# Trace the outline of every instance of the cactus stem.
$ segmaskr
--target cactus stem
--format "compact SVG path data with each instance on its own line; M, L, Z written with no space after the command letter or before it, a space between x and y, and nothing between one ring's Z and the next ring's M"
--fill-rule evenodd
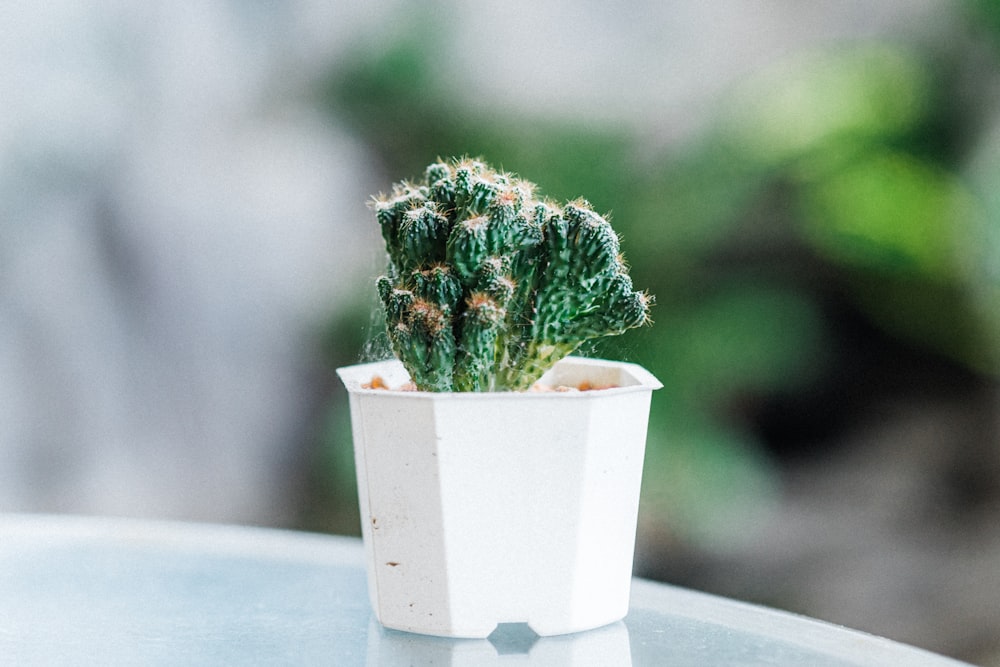
M389 268L377 285L394 351L402 359L419 389L431 391L474 391L528 389L550 366L591 338L616 334L650 322L651 295L633 290L618 238L608 222L582 197L563 205L536 196L536 186L510 173L494 170L477 158L466 157L429 164L421 181L395 183L390 194L377 194L371 200L389 255Z

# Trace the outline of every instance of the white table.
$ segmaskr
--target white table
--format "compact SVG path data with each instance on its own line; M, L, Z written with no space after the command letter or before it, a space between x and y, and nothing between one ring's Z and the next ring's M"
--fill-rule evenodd
M943 667L963 664L880 638L790 614L639 579L634 580L630 614L622 623L575 635L525 640L514 626L496 641L440 639L386 630L374 621L368 604L360 540L258 528L61 516L0 515L0 665L382 665L492 665L699 666L747 665Z

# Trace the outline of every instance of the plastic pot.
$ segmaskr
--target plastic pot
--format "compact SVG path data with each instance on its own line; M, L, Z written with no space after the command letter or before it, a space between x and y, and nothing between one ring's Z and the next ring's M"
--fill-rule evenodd
M539 381L549 385L615 387L601 390L485 393L435 393L364 388L376 375L392 388L409 380L402 364L394 360L338 369L349 394L363 536L366 553L370 599L377 618L385 627L426 634L456 637L487 637L501 623L527 623L540 637L596 628L622 619L628 610L639 496L651 392L662 385L646 370L633 364L568 356Z

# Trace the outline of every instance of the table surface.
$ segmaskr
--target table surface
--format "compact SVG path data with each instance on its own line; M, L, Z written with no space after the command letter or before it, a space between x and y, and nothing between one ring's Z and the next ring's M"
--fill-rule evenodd
M503 627L492 640L445 640L383 629L374 619L367 598L361 543L358 539L260 528L66 516L0 515L0 655L4 664L227 665L482 665L509 664L624 666L810 665L814 667L878 665L942 667L964 664L891 641L795 615L635 578L630 611L624 621L593 631L548 638L525 637L522 627Z

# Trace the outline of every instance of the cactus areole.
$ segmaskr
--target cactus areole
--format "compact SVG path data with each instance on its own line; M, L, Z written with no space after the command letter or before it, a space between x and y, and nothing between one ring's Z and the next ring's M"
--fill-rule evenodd
M634 289L620 252L619 238L608 221L581 199L562 205L537 197L535 184L493 169L480 160L465 158L429 164L421 181L395 183L391 194L375 197L372 204L388 251L388 271L376 281L385 316L388 337L395 355L401 360L418 390L436 392L520 391L530 388L545 371L586 341L623 332L648 322L652 297Z

